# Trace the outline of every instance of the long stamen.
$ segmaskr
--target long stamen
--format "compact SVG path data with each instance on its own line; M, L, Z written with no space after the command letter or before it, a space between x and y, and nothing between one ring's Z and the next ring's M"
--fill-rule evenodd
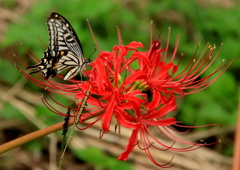
M90 23L88 19L85 20L87 21L90 32L93 38L97 48L100 53L101 51L100 47L96 39L96 37L95 37L91 27Z
M166 49L164 55L163 61L166 61L167 56L168 52L168 49L170 41L170 33L171 27L169 27L168 30L168 36L166 45Z
M119 45L123 45L122 37L121 34L120 30L118 26L116 26L117 32L119 43Z
M153 21L151 19L150 26L150 48L151 48L153 40L152 38L153 36Z

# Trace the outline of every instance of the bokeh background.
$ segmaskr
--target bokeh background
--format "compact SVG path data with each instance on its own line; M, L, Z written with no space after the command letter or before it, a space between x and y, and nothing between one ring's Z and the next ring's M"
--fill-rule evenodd
M233 152L234 134L237 116L237 106L240 65L240 30L240 22L239 2L232 0L187 0L183 1L175 0L154 0L128 1L104 0L100 1L90 0L69 0L65 1L53 0L38 1L26 0L0 0L0 144L53 124L63 121L64 117L59 116L49 111L42 103L40 97L45 91L27 81L9 60L7 56L17 55L19 59L28 65L32 64L25 51L31 49L41 59L45 48L38 38L48 45L48 34L46 24L46 18L53 12L58 12L68 19L80 38L86 59L90 56L94 48L94 42L87 26L86 18L88 18L101 49L111 51L112 47L118 44L116 25L120 28L124 44L126 45L132 41L140 41L145 45L145 50L149 50L150 28L150 22L153 21L153 37L156 39L161 31L161 42L165 46L168 33L168 27L171 27L171 34L170 49L174 48L176 37L181 36L178 54L185 53L181 66L183 69L192 57L199 41L201 44L198 56L208 42L218 48L224 43L223 47L217 60L208 74L221 63L222 59L229 60L235 57L235 61L230 67L216 82L206 89L195 94L188 95L184 100L178 101L179 107L177 112L173 113L175 117L186 125L221 124L217 126L199 129L194 129L180 137L192 142L202 139L211 142L221 139L221 143L190 152L185 153L167 152L159 152L155 154L159 161L165 163L174 156L173 162L176 166L171 169L198 170L204 168L209 170L218 169L226 170L231 168ZM76 133L64 158L63 169L84 169L88 170L95 169L160 169L149 162L143 151L135 151L127 162L116 161L117 156L122 152L127 141L128 131L124 132L122 139L118 140L118 135L114 133L107 134L103 139L99 139L99 128L97 127ZM60 154L61 132L47 136L0 155L0 170L56 169ZM72 99L55 95L59 102L68 105ZM98 52L91 57L96 57Z

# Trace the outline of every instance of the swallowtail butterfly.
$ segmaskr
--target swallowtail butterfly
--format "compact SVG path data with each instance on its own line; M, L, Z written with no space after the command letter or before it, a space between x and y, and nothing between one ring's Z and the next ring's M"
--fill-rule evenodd
M68 68L70 68L66 73L63 80L67 80L73 78L77 73L82 71L90 63L90 59L84 60L82 47L79 39L78 38L76 33L68 21L64 17L57 13L53 12L47 20L47 24L49 35L49 46L45 52L44 51L44 56L39 64L33 65L26 68L29 69L38 69L29 74L40 72L47 79L55 76L62 71Z

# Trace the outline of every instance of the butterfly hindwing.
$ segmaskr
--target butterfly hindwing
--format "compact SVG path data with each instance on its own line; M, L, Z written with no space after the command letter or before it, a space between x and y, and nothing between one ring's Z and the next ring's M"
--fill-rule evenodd
M82 71L90 62L90 60L85 60L83 57L83 52L81 44L73 28L70 24L64 17L57 13L52 13L47 20L47 24L49 35L49 46L47 50L44 54L44 56L41 60L41 63L28 67L28 69L36 68L39 71L32 72L30 73L35 73L40 71L45 78L53 77L57 74L66 69L69 68L69 69L65 75L64 80L72 79L77 73Z
M26 69L37 69L37 71L34 71L28 74L38 73L36 72L41 72L41 73L47 80L50 77L56 76L57 72L57 70L52 69L52 63L55 62L55 58L53 58L49 50L48 48L44 53L44 57L42 58L40 63L38 64L27 67Z

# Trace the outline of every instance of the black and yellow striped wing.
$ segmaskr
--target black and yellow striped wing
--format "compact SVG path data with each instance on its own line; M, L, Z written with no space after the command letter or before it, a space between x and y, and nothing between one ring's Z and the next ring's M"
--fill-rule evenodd
M64 81L72 78L78 73L82 71L90 62L89 60L85 60L83 56L83 52L81 44L73 28L70 24L64 17L57 13L52 13L47 20L47 24L49 35L49 46L39 64L28 67L28 69L36 68L38 70L32 73L41 71L42 75L47 79L55 76L63 70L69 68L64 77Z

